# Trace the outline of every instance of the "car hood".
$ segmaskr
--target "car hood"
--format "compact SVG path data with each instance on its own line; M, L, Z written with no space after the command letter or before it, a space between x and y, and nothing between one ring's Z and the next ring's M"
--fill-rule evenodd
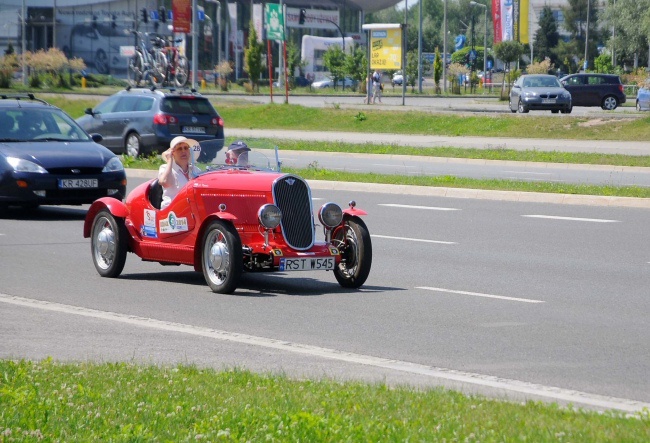
M115 156L112 152L102 146L90 141L86 142L4 142L0 143L0 154L7 157L15 157L35 162L46 169L53 168L74 166L78 167L103 168L111 157Z
M555 93L559 93L568 92L565 88L561 87L526 87L528 88L523 88L523 91L528 91L537 93L550 92Z

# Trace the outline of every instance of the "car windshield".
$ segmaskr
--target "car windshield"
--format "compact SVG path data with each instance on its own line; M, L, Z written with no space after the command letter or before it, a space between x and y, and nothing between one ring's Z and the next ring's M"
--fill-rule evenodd
M279 154L275 145L261 141L255 140L253 144L248 144L250 151L244 151L239 154L236 164L227 160L227 145L217 153L216 157L211 164L207 166L206 171L229 169L255 170L262 171L280 171L281 162L279 158ZM207 142L200 142L202 148L207 144L213 141Z
M88 134L70 117L62 111L58 109L20 107L9 110L0 110L0 141L90 141Z
M208 100L203 98L197 98L193 96L184 97L180 96L178 97L168 97L163 100L161 106L161 110L166 113L175 114L199 114L216 115L216 112Z
M553 76L530 76L532 77L527 77L523 79L523 84L522 86L526 88L531 87L562 87L557 78Z

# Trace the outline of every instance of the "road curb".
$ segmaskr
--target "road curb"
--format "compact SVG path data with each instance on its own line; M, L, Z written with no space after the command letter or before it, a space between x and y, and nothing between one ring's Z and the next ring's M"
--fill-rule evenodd
M650 209L650 199L627 197L565 194L560 194L514 191L502 191L458 188L418 186L410 185L398 185L352 182L346 182L315 180L307 180L312 189L342 191L367 192L377 192L390 194L443 197L452 198L539 203L592 206L621 207ZM127 178L140 178L151 179L156 177L158 171L126 168Z

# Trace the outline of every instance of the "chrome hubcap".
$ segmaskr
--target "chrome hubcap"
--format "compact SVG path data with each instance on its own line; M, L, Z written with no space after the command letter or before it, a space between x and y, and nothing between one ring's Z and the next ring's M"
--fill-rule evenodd
M214 231L208 239L207 245L212 245L206 249L204 260L209 272L210 279L217 284L222 284L227 278L228 274L227 274L230 263L229 251L223 235L220 231Z
M104 225L103 226L96 236L94 248L98 265L105 269L109 267L115 258L116 248L115 234L110 225L106 219L102 219L100 225Z

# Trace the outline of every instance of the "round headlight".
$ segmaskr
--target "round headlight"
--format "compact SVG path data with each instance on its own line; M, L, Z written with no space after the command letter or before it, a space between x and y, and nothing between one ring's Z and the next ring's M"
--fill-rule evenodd
M281 213L280 209L276 206L272 204L265 204L259 209L258 214L258 218L261 225L268 229L274 229L280 224L281 220Z
M343 216L342 210L338 204L332 203L326 203L320 208L319 213L319 219L322 224L330 228L336 227L341 223Z

